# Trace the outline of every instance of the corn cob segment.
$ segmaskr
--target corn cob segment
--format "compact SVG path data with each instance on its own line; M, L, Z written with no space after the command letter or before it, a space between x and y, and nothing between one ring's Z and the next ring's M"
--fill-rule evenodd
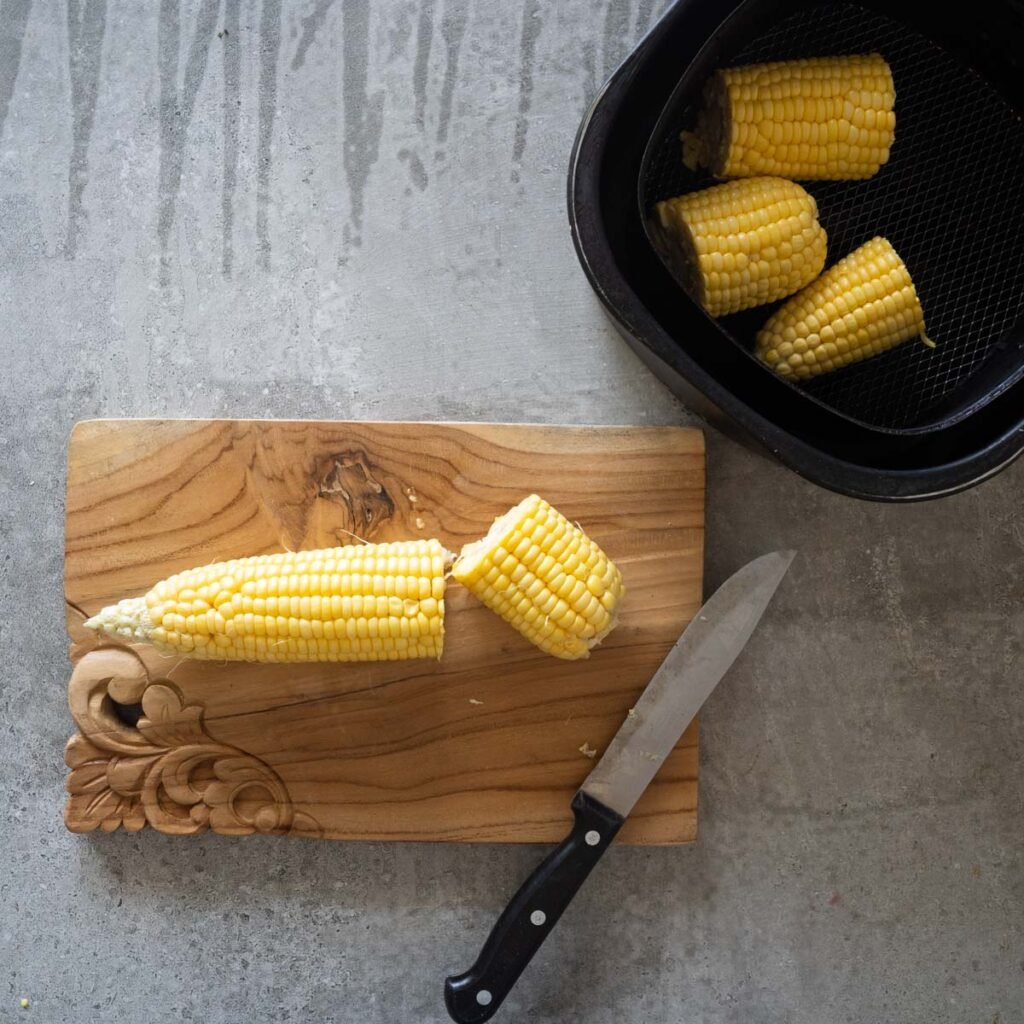
M728 178L770 174L801 180L870 178L888 161L895 134L895 89L891 70L881 54L817 58L728 68L717 71L705 89L704 108L698 116L695 131L682 133L683 161L690 166L708 167L715 176Z
M144 597L128 599L104 609L85 625L131 641L147 641L165 653L204 659L265 662L374 661L440 657L443 649L445 574L450 557L438 540L411 541L264 555L212 564L173 575L157 584Z
M809 378L876 355L916 336L932 348L935 344L926 336L923 311L908 269L887 239L877 236L835 264L816 281L787 302L771 316L756 337L757 356L781 376L800 379Z
M546 653L568 660L584 658L616 626L618 606L625 592L620 572L599 547L578 528L539 496L532 494L495 522L485 539L465 546L453 567L452 576L470 590L478 599Z
M714 318L785 298L811 282L821 271L826 260L827 235L818 221L816 200L798 184L777 177L742 179L657 203L653 227L660 251L692 298Z

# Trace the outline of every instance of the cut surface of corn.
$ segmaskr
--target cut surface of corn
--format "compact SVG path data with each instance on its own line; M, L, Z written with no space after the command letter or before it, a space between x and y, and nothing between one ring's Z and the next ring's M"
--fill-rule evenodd
M715 176L727 178L769 174L802 180L870 179L888 161L895 136L895 90L891 69L880 53L862 55L816 58L721 69L709 80L695 130L682 134L683 162L692 167L707 167Z
M584 658L616 625L619 604L625 592L620 572L593 540L535 493L496 520L485 538L465 546L454 564L452 575L486 605L544 652L569 660Z
M437 540L417 540L255 556L208 565L178 573L156 584L144 597L131 598L103 609L85 625L129 641L149 642L162 651L200 659L266 662L373 661L440 657L443 650L445 574L451 557Z
M771 316L756 337L757 357L782 376L800 379L809 378L876 355L917 336L928 346L935 347L925 334L924 314L908 269L887 239L877 236L835 264L807 288L789 300Z
M729 182L657 203L653 227L662 253L687 291L710 315L716 317L782 299L807 285L820 273L826 260L827 235L817 218L817 206L813 197L797 183L775 177L760 177Z

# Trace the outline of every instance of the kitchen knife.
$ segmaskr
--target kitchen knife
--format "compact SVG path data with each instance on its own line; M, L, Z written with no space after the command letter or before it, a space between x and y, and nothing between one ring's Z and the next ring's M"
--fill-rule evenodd
M754 560L730 577L698 611L653 677L602 756L572 800L574 824L567 838L547 857L521 887L497 921L474 965L466 972L446 979L445 1000L449 1015L459 1024L479 1024L492 1017L613 839L633 807L702 705L746 644L793 559L794 551L770 553Z

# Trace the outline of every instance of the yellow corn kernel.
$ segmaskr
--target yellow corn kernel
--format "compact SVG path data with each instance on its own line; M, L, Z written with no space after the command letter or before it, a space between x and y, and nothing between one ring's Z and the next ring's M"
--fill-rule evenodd
M156 584L145 597L128 599L103 609L85 625L126 640L151 643L164 653L205 659L271 662L329 661L371 661L442 656L445 570L452 557L436 539L256 556L186 570ZM196 601L212 603L216 608L193 614ZM249 595L269 592L263 607ZM391 638L416 637L400 648ZM418 624L414 634L406 623L410 619Z
M821 272L826 259L827 235L818 221L816 200L798 184L773 176L734 181L657 203L652 226L660 251L687 292L712 316L721 316L785 298L811 282Z
M618 606L625 592L620 572L593 541L539 496L533 494L496 520L486 537L463 548L453 567L452 575L486 605L547 654L570 660L584 658L616 626ZM581 555L570 569L568 551ZM513 572L504 571L509 559L513 562ZM516 566L526 570L517 579Z
M777 62L718 70L706 86L704 104L693 131L683 132L683 161L689 166L707 167L717 177L736 178L768 174L801 180L870 179L888 160L895 133L895 89L890 67L880 54L871 54Z
M923 311L907 267L887 239L877 236L848 255L776 311L756 336L757 356L781 376L800 379L809 378L876 355L916 336L928 346L935 346L926 336Z

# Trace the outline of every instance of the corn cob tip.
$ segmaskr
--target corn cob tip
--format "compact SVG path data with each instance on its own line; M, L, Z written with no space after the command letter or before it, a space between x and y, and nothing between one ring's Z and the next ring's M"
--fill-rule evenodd
M145 597L135 597L121 600L117 604L104 607L94 616L86 620L84 624L87 628L115 637L140 642L148 641L153 627Z
M918 336L927 347L936 347L927 335L923 310L908 269L889 241L878 235L830 267L819 278L780 307L756 335L757 357L782 377L804 380L879 354Z

